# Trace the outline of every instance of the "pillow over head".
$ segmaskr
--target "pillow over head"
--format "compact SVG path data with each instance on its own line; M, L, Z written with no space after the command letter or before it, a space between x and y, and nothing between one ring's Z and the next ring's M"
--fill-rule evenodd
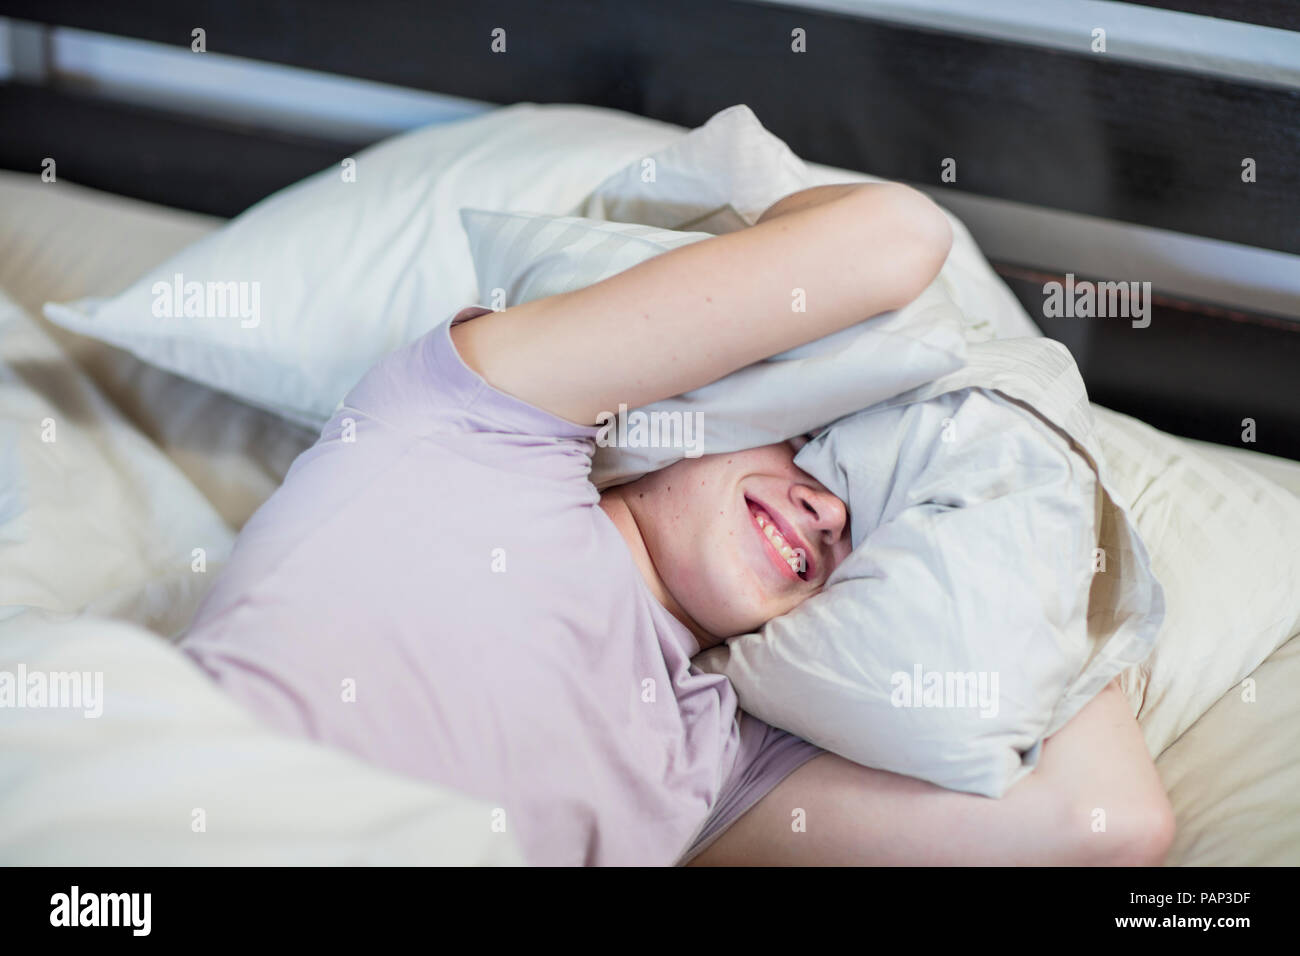
M571 211L571 215L722 234L753 224L769 206L786 195L807 187L830 184L884 182L883 178L855 171L802 162L785 143L765 129L749 107L742 104L723 109L702 126L658 151L609 176L586 200ZM953 230L953 246L937 280L966 319L968 341L1042 335L1016 297L991 268L968 229L956 216L944 210Z
M700 127L656 153L631 164L608 177L570 214L588 218L638 223L680 230L687 229L721 235L754 224L775 201L813 184L809 169L782 141L765 129L748 106L740 104L721 110Z
M907 306L753 364L704 387L626 413L622 418L660 423L699 423L693 448L670 435L686 435L686 427L671 426L669 440L662 442L663 427L643 430L647 442L621 439L638 435L632 427L609 427L607 440L598 439L591 481L601 488L631 480L691 455L723 453L788 440L844 415L934 379L960 366L966 351L961 316L936 282ZM588 286L679 245L710 238L704 233L681 233L647 226L527 213L467 209L462 212L482 290L496 305L515 304Z
M800 451L795 462L849 503L854 549L824 590L755 634L740 636L695 658L700 669L726 674L736 688L742 707L760 718L857 762L958 790L999 797L1036 764L1042 739L1061 727L1112 678L1149 654L1164 613L1164 599L1143 545L1122 506L1112 498L1097 456L1083 383L1065 348L1049 339L1027 338L970 345L966 368L833 425Z
M931 385L835 424L797 456L797 463L849 502L855 549L823 592L754 635L741 636L696 658L697 667L729 676L746 711L851 759L960 790L999 796L1035 763L1038 741L1062 726L1117 675L1154 758L1300 628L1300 498L1246 468L1211 460L1188 443L1105 408L1090 406L1067 349L1046 339L1013 339L970 345L966 367ZM936 687L942 708L925 708L925 679L952 675L999 676L999 713L957 706ZM1097 497L1095 518L1083 507L1090 497L1080 460L1091 466ZM906 706L919 679L922 707ZM1078 577L1082 563L1088 565L1091 587ZM1034 416L1055 429L1027 428ZM1083 530L1097 535L1091 555Z

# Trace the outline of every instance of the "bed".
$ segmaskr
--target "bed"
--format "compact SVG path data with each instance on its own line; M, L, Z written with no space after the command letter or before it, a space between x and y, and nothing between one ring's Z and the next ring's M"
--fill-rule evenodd
M25 80L0 85L0 105L15 130L0 155L0 290L5 296L0 358L27 387L96 441L100 474L81 475L80 513L50 517L63 536L43 543L30 571L48 591L42 610L60 641L85 641L71 616L90 613L147 627L164 639L180 631L205 582L157 578L159 555L189 554L201 537L205 556L217 561L249 516L273 492L296 456L315 439L313 432L45 320L43 303L117 293L140 274L215 229L249 203L353 151L357 144L280 134L101 100L57 83ZM1044 117L1041 101L1097 88L1112 106L1122 90L1141 89L1143 103L1171 95L1196 108L1164 119L1168 141L1138 131L1150 118L1137 104L1106 115L1111 139L1082 183L1068 188L1048 175L1030 185L987 169L962 189L1300 254L1296 150L1297 93L1032 50L801 8L800 23L835 28L835 47L876 50L880 62L859 67L864 81L914 82L915 100L946 114L944 90L965 65L979 78L969 96L994 103L993 132L1043 166L1073 144L1017 138L1013 126ZM1086 332L1044 319L1043 330L1074 349L1094 400L1188 438L1208 454L1255 471L1300 496L1300 411L1292 402L1300 359L1300 321L1169 295L1159 301L1161 338L1137 339L1104 327ZM1300 639L1297 633L1252 674L1258 693L1250 707L1230 690L1156 760L1178 817L1178 835L1168 863L1174 865L1300 864L1300 708ZM644 57L594 58L592 70L551 70L529 99L605 106L685 127L698 124L717 106L747 101L831 180L848 169L915 181L942 116L920 126L898 106L882 111L873 137L860 137L841 104L820 113L787 108L800 95L838 102L825 88L829 75L811 68L781 85L744 70L755 85L736 89L725 50L691 49L698 62L712 62L721 88L701 97L676 73L664 32L688 16L686 3L660 9L651 22L596 3L579 37L618 36ZM463 41L485 22L465 9L442 10L436 28L404 4L383 0L371 14L392 27L388 41L425 47L417 59L390 48L330 45L346 15L337 3L302 25L304 42L287 51L253 21L287 15L288 4L231 3L207 12L212 36L225 31L230 52L500 102L512 102L519 74L505 77ZM269 861L519 862L505 842L454 846L440 855L412 850L412 835L449 832L476 807L451 794L383 778L353 766L356 794L325 801L318 817L260 855ZM69 805L87 839L50 838L38 813L0 826L0 849L14 861L176 862L195 858L181 839L145 853L130 843L130 825L108 839L81 805ZM1269 131L1259 150L1285 171L1251 194L1209 189L1200 149L1170 174L1176 181L1159 197L1144 188L1146 166L1196 136L1222 144L1249 128ZM95 4L5 2L0 14L175 43L190 30L183 13L101 9ZM781 7L711 2L706 10L721 28L787 30ZM111 553L80 553L75 528L103 517L149 543ZM1036 263L994 263L1021 301L1040 310L1043 272ZM1254 450L1233 446L1242 406L1270 424ZM1027 68L1047 79L1035 98L999 84ZM547 29L526 4L507 4L514 30ZM132 813L130 792L107 796L99 823ZM67 155L57 186L39 180L40 156ZM928 78L913 64L922 56L940 57L954 72ZM246 160L236 175L210 159L238 152ZM232 860L257 842L246 834L226 850ZM1215 197L1192 211L1185 197L1197 189ZM983 135L959 124L958 149ZM91 772L83 752L67 783ZM117 143L112 149L77 149L76 142ZM31 804L59 800L33 788ZM283 807L291 804L291 782L282 782ZM203 146L172 148L196 134ZM511 70L534 69L527 53ZM1137 141L1146 153L1127 163Z

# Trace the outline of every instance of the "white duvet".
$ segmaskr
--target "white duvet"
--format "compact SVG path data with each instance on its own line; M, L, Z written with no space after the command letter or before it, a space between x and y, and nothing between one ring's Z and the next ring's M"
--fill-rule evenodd
M22 310L0 294L0 732L0 864L519 864L522 860L509 834L493 830L492 808L455 793L371 768L341 752L267 731L164 638L182 629L231 546L233 534L177 468L115 410Z
M0 701L24 678L0 712L0 863L86 865L382 864L513 865L522 862L510 835L492 830L492 808L459 795L376 769L331 748L270 732L220 690L178 650L140 626L96 617L62 619L31 610L0 624Z

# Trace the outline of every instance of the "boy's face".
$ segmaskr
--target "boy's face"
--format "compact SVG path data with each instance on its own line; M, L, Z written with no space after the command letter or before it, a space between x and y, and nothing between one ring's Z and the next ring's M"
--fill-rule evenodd
M845 504L792 462L803 438L750 450L683 460L621 488L657 573L682 610L716 639L751 632L820 591L833 570L851 549Z

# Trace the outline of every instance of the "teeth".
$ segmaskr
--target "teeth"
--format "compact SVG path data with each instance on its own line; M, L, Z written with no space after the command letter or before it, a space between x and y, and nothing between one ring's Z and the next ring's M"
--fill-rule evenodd
M755 516L757 524L782 557L789 565L794 573L799 574L803 573L805 569L804 561L801 554L789 546L774 524L766 515L760 513Z

